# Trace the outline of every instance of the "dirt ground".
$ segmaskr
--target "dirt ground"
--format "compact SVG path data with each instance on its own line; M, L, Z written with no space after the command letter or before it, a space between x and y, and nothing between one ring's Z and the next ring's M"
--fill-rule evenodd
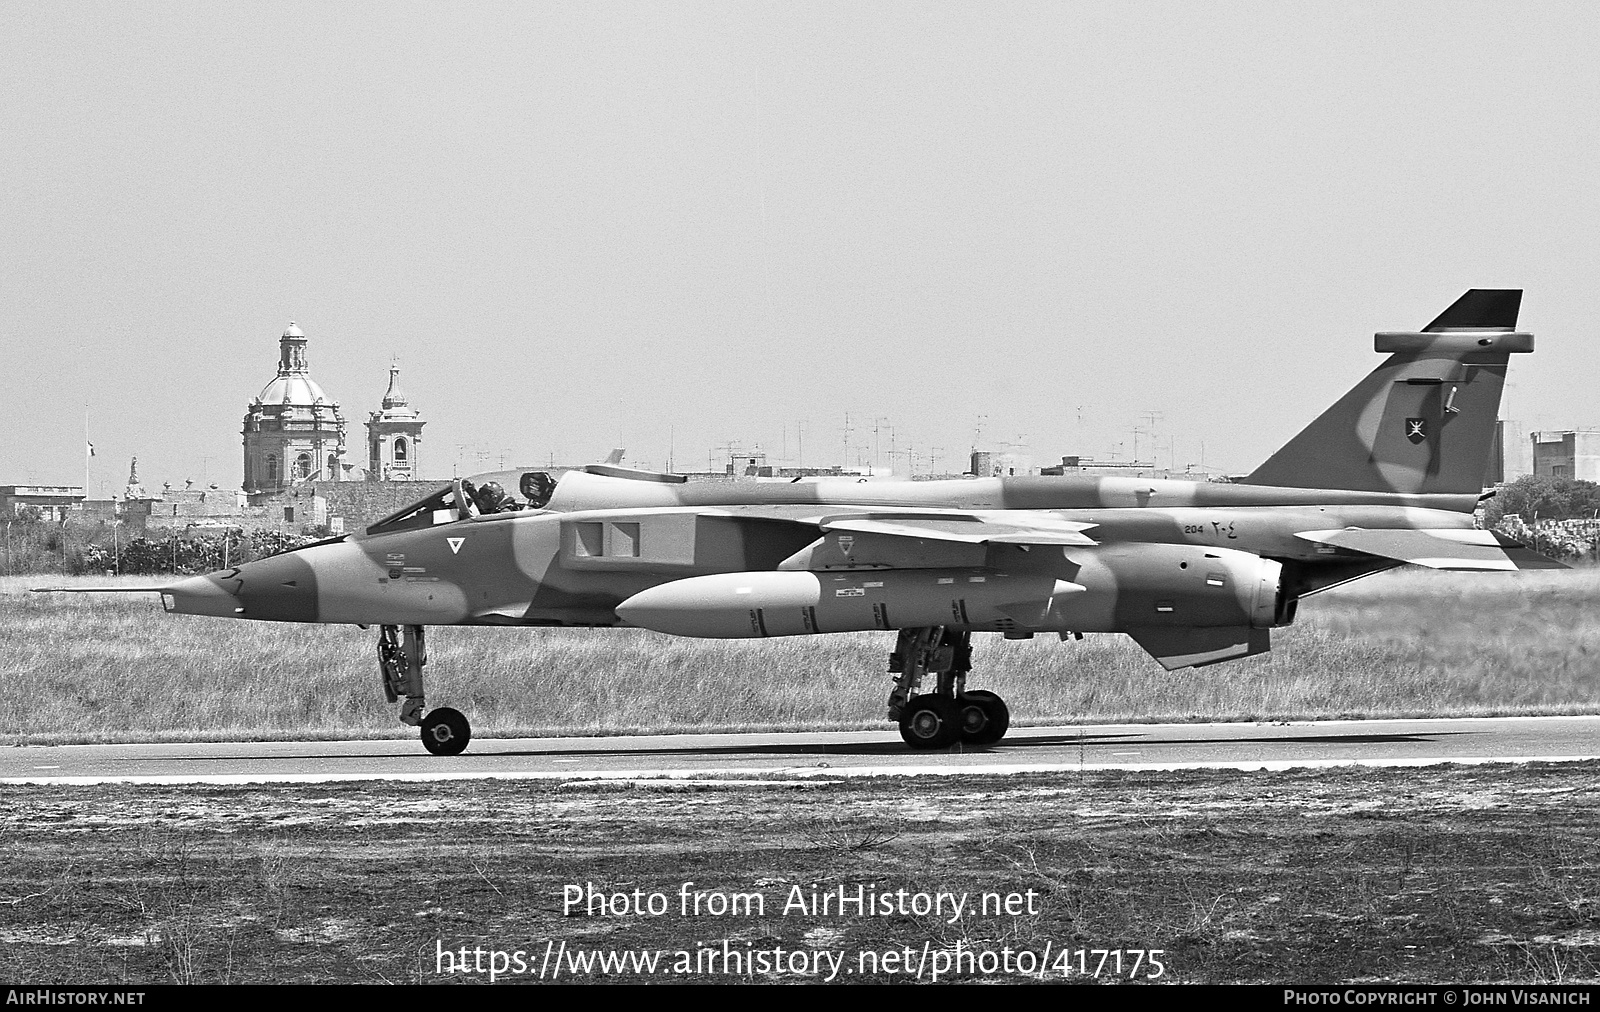
M178 786L0 787L0 979L45 983L282 982L776 981L1565 982L1600 979L1600 763L1279 772L1077 773L1022 776L838 781L377 783L235 787Z

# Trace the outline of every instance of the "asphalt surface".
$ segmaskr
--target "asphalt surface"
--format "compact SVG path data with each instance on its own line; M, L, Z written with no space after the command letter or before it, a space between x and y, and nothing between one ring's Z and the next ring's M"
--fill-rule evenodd
M0 783L224 783L503 778L604 779L664 778L695 779L873 775L955 775L1103 769L1161 770L1199 768L1270 769L1345 765L1410 766L1450 763L1569 761L1600 758L1600 716L1260 723L1095 725L1014 729L998 746L928 753L908 750L891 726L876 731L640 736L595 738L479 738L459 757L427 755L417 739L398 740L30 746L0 749Z

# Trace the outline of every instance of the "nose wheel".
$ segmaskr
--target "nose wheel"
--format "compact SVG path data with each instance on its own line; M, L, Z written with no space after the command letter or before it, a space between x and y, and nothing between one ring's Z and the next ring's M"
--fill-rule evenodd
M437 755L456 755L461 753L470 741L470 726L466 717L454 708L437 708L428 713L421 723L421 737L425 748L431 753Z

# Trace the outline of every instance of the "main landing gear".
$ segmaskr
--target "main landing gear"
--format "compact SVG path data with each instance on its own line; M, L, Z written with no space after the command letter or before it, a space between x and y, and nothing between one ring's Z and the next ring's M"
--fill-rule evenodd
M970 632L941 627L900 629L895 650L890 656L889 670L897 676L888 701L888 719L898 721L903 740L914 749L941 749L959 742L970 745L991 745L1001 740L1009 727L1009 709L997 694L984 690L967 691L964 684L971 665ZM934 692L917 694L925 674L937 675Z
M392 626L380 626L378 653L385 694L391 704L405 697L399 717L402 723L419 727L423 744L429 752L438 755L457 755L467 747L471 737L470 726L465 716L452 708L438 708L424 714L424 695L422 671L427 662L424 629L421 625Z

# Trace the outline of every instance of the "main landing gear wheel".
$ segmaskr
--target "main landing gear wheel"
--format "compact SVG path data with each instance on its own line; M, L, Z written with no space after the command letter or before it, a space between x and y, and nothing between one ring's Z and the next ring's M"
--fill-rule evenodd
M1003 738L1009 727L1009 710L1001 697L987 690L971 690L957 697L956 702L960 709L961 729L961 739L964 743L976 745L994 744Z
M1005 703L997 694L984 690L965 691L965 682L971 667L971 630L939 626L900 629L888 669L896 678L886 706L888 719L898 721L903 739L914 749L939 749L960 742L984 747L999 742L1009 729L1010 715ZM935 679L934 692L918 694L925 675Z
M434 709L421 722L421 738L426 749L434 755L458 755L467 747L471 736L469 724L465 716L455 709L445 707Z
M935 694L925 694L914 697L905 704L899 722L900 732L904 741L914 749L942 749L955 744L962 737L962 714L954 701L948 697Z

